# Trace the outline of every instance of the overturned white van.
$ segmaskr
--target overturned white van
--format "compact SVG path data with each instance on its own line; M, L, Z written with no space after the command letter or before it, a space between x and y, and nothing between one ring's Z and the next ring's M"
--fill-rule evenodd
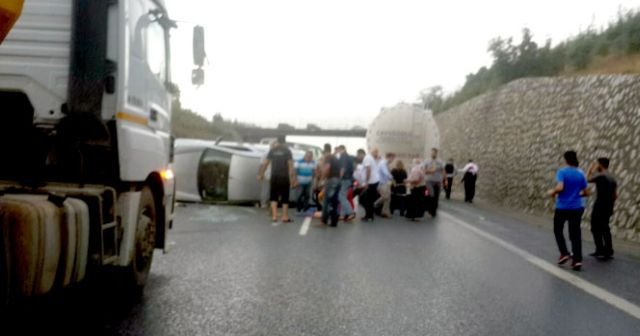
M192 139L176 139L174 150L174 169L176 177L176 200L186 202L201 202L205 201L220 202L259 202L261 194L261 185L256 179L259 168L270 146L263 144L249 144L229 142L221 142ZM292 149L294 160L300 160L304 155L303 151Z

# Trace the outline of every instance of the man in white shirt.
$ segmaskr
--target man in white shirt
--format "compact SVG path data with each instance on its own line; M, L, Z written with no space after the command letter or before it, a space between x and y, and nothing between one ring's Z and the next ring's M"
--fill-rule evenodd
M465 202L469 203L473 203L473 199L475 195L476 184L478 172L478 166L472 161L474 160L470 160L460 171L463 175L462 183L464 183L465 191Z
M362 198L364 191L367 184L366 177L366 172L362 163L367 153L362 149L358 149L357 154L355 158L356 166L354 173L354 181L355 179L353 195L355 199L357 196L357 204L363 205ZM357 213L358 207L354 208L354 212Z
M361 202L365 210L365 217L361 218L365 221L373 221L374 217L374 202L379 198L378 187L380 179L378 162L379 152L377 148L373 148L365 157L362 164L364 168L366 177L367 184L363 193Z

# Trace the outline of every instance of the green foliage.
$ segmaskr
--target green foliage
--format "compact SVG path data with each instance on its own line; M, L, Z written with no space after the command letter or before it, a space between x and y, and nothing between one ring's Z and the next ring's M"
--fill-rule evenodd
M482 67L477 72L467 75L464 85L457 91L450 95L446 96L439 90L424 91L419 94L424 105L429 108L435 113L445 111L468 100L516 79L527 77L555 76L567 71L575 71L587 69L597 57L640 54L640 12L630 11L625 14L620 14L617 21L612 23L605 29L598 31L590 28L574 37L553 47L550 39L543 46L539 46L533 39L533 35L529 29L523 29L520 44L514 44L513 38L506 39L499 37L490 41L488 51L493 56L493 64L489 67Z
M182 108L179 98L174 99L172 107L172 134L177 138L188 138L214 140L221 136L226 140L242 140L237 131L238 124L225 121L219 113L215 115L212 122L190 110Z

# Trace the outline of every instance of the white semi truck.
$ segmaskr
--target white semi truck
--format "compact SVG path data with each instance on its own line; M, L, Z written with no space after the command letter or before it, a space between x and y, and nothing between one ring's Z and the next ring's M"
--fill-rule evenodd
M124 275L126 287L141 292L148 276L154 249L167 249L167 233L172 224L175 188L172 170L171 95L177 90L170 77L170 31L177 26L170 18L162 0L27 0L21 15L0 46L0 309L16 300L44 294L77 284L94 274L111 272ZM204 33L201 27L195 27L193 84L201 84L203 80ZM2 0L9 11L21 8L23 0ZM0 18L0 32L7 32L13 20Z

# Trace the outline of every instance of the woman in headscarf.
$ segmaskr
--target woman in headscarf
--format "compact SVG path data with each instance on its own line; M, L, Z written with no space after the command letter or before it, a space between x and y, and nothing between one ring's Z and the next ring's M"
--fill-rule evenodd
M406 181L410 188L410 194L407 201L407 206L406 217L410 220L417 221L424 216L425 208L425 193L426 189L425 182L425 177L421 165L421 161L417 158L413 160L413 166Z

